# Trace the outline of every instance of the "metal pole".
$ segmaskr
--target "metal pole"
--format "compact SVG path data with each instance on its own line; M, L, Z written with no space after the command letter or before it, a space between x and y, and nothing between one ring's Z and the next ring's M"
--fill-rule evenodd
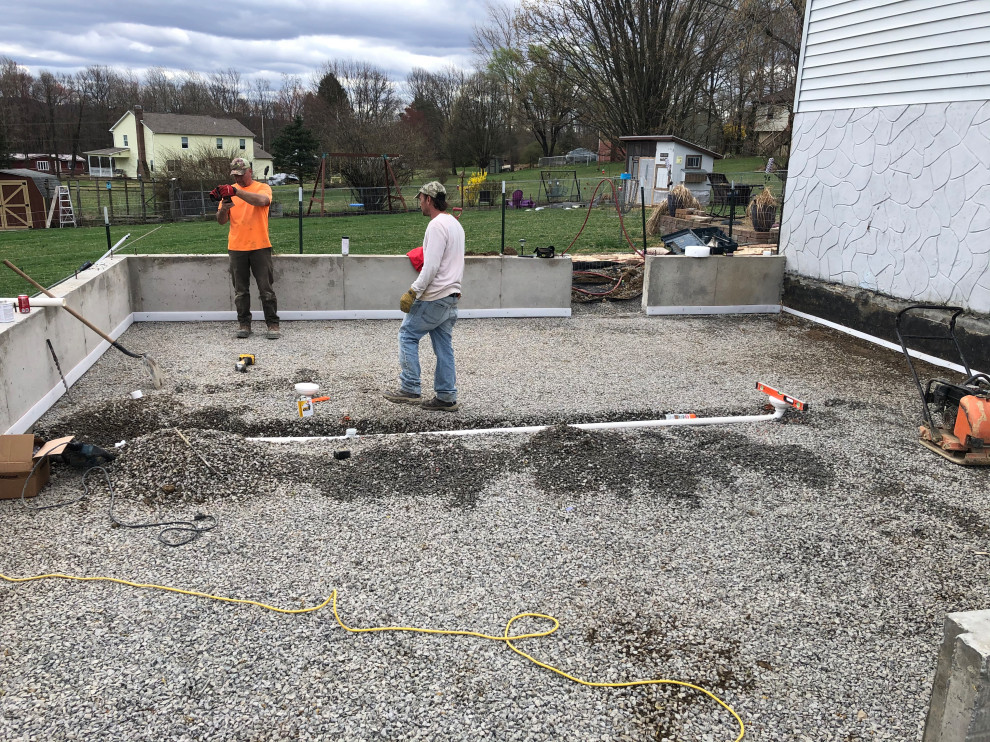
M730 188L729 195L730 206L729 227L728 236L731 240L732 236L735 208L736 194L734 181L730 181Z
M503 178L501 192L502 196L501 201L501 246L500 253L504 255L505 249L505 230L506 208L505 196L506 192L506 184Z
M647 232L646 227L645 204L645 188L641 184L641 207L642 217L644 258L647 254Z
M112 249L112 246L110 230L110 225L107 208L103 207L106 235L108 251Z
M299 235L299 254L303 254L303 188L301 184L298 189L298 213Z

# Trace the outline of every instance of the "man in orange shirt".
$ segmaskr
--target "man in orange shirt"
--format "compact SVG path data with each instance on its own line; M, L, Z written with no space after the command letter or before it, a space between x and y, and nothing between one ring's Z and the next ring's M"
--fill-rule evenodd
M274 340L280 337L276 295L273 288L273 272L272 249L268 231L268 214L272 196L271 188L267 184L253 181L251 165L243 158L232 159L230 175L234 177L234 186L222 186L217 190L232 189L233 195L222 199L218 208L217 220L220 225L229 224L228 245L229 267L235 293L234 302L239 325L236 337L245 339L251 335L250 276L252 272L257 285L267 327L266 338Z

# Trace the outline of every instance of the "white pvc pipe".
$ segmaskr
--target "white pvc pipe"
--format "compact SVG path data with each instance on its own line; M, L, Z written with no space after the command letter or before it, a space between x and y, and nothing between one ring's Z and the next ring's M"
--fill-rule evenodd
M31 307L62 307L66 306L66 300L62 297L57 297L37 296L35 297L29 297L29 302ZM16 304L19 300L16 298L0 298L0 302Z
M568 427L586 430L605 430L659 427L689 426L764 422L780 419L790 405L770 397L775 410L773 414L761 415L721 417L709 417L577 424L569 424ZM532 426L449 430L396 433L383 433L358 436L271 437L253 437L246 440L276 443L293 443L319 441L344 440L357 437L369 438L422 435L460 436L491 434L528 434L540 432L553 427L546 425Z
M112 255L115 250L126 240L130 237L130 233L127 233L102 256L90 267L96 267L101 263L107 258Z

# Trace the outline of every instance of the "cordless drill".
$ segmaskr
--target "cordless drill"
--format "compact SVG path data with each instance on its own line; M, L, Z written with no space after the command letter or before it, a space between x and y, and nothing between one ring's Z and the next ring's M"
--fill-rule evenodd
M246 373L249 366L255 365L255 355L251 354L239 354L237 363L235 365L235 370L239 372Z
M218 202L222 200L226 203L232 203L232 196L236 195L236 191L232 185L224 184L218 186L208 194L213 202Z

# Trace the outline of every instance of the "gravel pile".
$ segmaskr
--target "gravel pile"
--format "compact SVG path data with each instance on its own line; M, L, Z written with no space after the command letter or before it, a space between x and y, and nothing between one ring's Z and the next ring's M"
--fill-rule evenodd
M587 681L667 678L703 687L729 703L746 725L746 740L907 740L921 737L945 613L987 607L990 589L985 578L990 472L953 466L915 443L918 395L900 355L788 316L648 318L622 302L580 306L571 319L461 321L455 333L462 411L434 414L381 399L396 377L396 322L285 322L282 339L237 341L225 323L136 324L121 339L129 349L150 350L167 375L163 390L151 389L141 363L110 350L35 427L43 436L70 435L118 453L108 470L118 519L128 522L216 517L217 527L180 548L161 544L157 530L113 526L107 480L93 476L87 497L65 508L37 511L0 500L0 571L13 577L58 572L158 584L296 608L317 605L337 589L341 619L351 627L412 626L502 634L509 619L522 611L553 615L562 625L552 637L518 641L519 650ZM669 684L613 689L583 687L532 664L498 641L396 632L353 634L339 628L331 611L294 615L111 583L52 581L0 585L0 738L7 740L688 740L728 742L740 733L730 713L697 690ZM753 388L759 380L811 403L811 411L760 424L599 432L567 428L562 423L656 418L673 411L722 416L761 414L767 400ZM51 481L33 505L72 499L81 493L82 471L54 463ZM413 436L396 433L531 424L551 426L533 435ZM299 419L293 383L314 380L331 399ZM306 443L261 443L256 436L339 436L353 426L361 435ZM548 622L527 617L512 626L515 633L544 631ZM241 351L259 358L246 375L232 369ZM429 391L433 355L424 343L424 378Z

